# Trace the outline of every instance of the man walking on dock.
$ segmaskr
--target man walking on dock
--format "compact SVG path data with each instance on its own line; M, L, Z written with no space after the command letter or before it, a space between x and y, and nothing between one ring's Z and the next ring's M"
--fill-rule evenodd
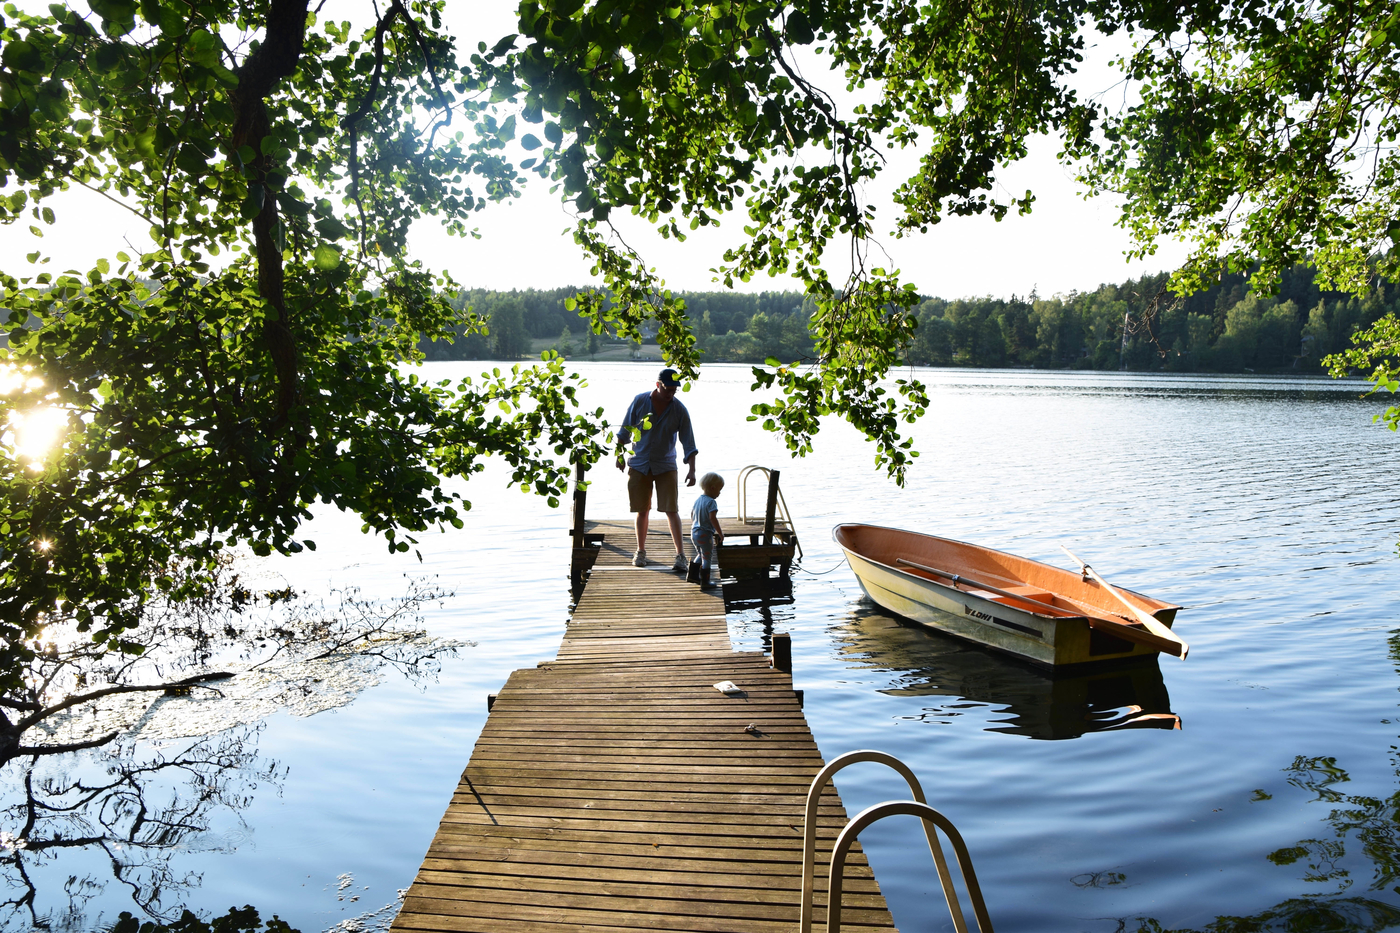
M627 473L630 510L636 514L635 523L637 546L632 565L640 567L649 564L645 550L654 488L657 509L665 514L676 551L673 569L680 573L687 569L678 506L678 473L674 446L679 435L688 469L685 485L694 487L696 480L696 449L689 413L675 395L681 384L674 369L666 368L660 372L654 389L637 395L632 401L618 431L617 468ZM633 456L627 460L624 447L633 442Z

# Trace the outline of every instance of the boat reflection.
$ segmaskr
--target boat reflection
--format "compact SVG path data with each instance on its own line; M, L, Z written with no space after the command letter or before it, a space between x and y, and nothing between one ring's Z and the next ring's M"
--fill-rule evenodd
M957 697L977 703L1003 707L1006 717L989 730L1041 739L1071 739L1088 733L1135 728L1181 729L1180 717L1171 712L1168 692L1155 656L1085 673L1051 674L886 613L867 599L852 604L847 620L833 630L837 648L849 666L890 672L891 685L879 691L888 695Z

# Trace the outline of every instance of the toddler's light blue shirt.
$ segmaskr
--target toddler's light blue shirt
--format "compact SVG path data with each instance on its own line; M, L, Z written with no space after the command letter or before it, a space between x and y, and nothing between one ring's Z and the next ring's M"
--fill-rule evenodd
M714 529L709 516L718 511L718 505L716 499L703 493L696 500L692 509L692 533L698 532L713 535Z

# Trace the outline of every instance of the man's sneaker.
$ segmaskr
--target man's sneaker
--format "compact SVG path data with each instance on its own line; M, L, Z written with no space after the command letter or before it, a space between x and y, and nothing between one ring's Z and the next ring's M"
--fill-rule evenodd
M688 561L683 553L677 553L672 568L673 572L684 573L688 570Z
M636 551L632 560L632 565L636 567L644 567L649 563L644 549Z

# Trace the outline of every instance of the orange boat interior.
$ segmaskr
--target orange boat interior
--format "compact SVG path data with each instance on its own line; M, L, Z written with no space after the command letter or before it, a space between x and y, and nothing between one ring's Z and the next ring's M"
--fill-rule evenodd
M959 588L983 598L1046 616L1097 616L1123 621L1128 610L1098 582L1075 572L996 550L936 536L870 525L844 524L837 527L833 535L839 544L862 557L912 575L951 586L951 581L913 566L917 564L961 577ZM1122 595L1140 609L1169 624L1179 607L1115 586ZM978 588L979 582L1014 595L1001 594Z

